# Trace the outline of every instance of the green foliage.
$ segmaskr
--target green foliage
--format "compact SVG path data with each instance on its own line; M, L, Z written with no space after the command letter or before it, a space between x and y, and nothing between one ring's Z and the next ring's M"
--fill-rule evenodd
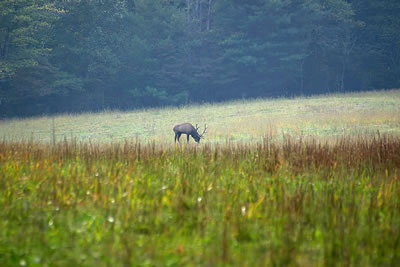
M28 1L22 0L20 1L2 1L0 4L0 37L1 43L0 72L0 79L5 79L15 76L17 71L20 69L37 66L41 57L45 57L51 51L45 46L48 40L47 31L51 25L53 17L50 13L47 6L43 5L43 1Z
M138 107L147 105L149 106L153 105L160 106L167 104L172 104L176 105L183 104L187 103L188 95L187 91L184 91L175 95L167 95L166 89L159 89L147 86L144 90L140 90L136 89L129 91L136 101L137 101L136 105Z
M314 28L315 17L308 14L313 11L309 3L299 3L292 1L257 1L251 4L221 4L219 11L227 14L216 22L224 26L224 30L228 29L228 34L223 34L227 37L221 43L226 60L231 62L232 69L240 79L242 84L247 84L246 91L253 92L257 94L268 94L277 88L286 90L296 83L295 78L300 70L299 65L306 59L310 42L309 35ZM229 28L230 25L239 25L238 28ZM284 79L277 79L273 77L287 77ZM227 7L230 11L226 11Z
M40 145L36 143L0 143L0 171L2 175L0 182L0 264L6 266L54 266L77 265L81 266L170 265L233 265L237 266L284 265L318 266L323 265L355 265L370 266L395 265L400 256L400 184L398 178L400 168L399 137L377 136L368 139L361 136L355 140L342 138L332 145L321 143L315 139L308 142L287 139L282 143L275 143L267 139L256 145L159 146L154 144L126 143L101 145L93 143L85 144L64 141L54 145Z
M400 86L400 38L398 32L399 19L397 15L400 5L398 1L392 0L377 1L315 0L256 0L252 1L212 0L153 0L56 1L42 0L2 0L0 6L0 115L5 116L112 109L131 109L148 106L181 104L185 102L220 101L235 98L292 95L386 88L396 88Z
M360 38L360 47L357 48L367 56L362 58L361 63L368 66L365 81L369 87L385 87L398 86L400 79L400 36L397 30L400 25L400 20L397 14L400 9L400 2L391 0L385 1L372 1L355 1L356 12L357 18L365 23L365 27L359 32ZM371 61L366 60L371 58Z

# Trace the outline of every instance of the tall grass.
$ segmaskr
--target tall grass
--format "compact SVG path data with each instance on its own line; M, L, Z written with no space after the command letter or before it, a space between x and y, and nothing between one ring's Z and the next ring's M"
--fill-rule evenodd
M256 144L235 143L176 146L130 142L109 144L81 143L74 141L58 141L54 145L35 142L0 142L0 266L174 266L178 265L293 266L351 265L356 266L394 266L400 261L400 137L376 134L372 137L341 137L328 144L315 139L301 140L286 137L282 142L275 142L269 137Z

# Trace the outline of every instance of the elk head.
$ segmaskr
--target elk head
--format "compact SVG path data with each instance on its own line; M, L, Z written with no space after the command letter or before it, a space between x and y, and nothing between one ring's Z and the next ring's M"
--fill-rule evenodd
M197 135L192 137L194 138L194 140L198 143L199 143L201 138L205 138L202 136L206 133L207 129L207 127L206 123L203 131L202 134L199 134L199 127L197 123L196 125L196 131Z

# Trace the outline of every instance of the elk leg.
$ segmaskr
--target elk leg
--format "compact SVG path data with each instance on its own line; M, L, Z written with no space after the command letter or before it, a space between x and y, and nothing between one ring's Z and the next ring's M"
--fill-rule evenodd
M188 133L187 135L187 143L189 143L189 139L190 135Z
M179 138L180 140L181 133L177 133L176 138L178 141L179 144Z

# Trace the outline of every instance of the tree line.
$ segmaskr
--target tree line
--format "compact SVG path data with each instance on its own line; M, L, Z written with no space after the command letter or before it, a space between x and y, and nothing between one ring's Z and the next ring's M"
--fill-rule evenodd
M394 0L150 0L1 0L0 5L0 117L27 116L65 112L78 112L111 109L131 109L154 106L179 105L191 102L211 102L242 98L306 95L331 92L339 92L400 87L400 1Z

